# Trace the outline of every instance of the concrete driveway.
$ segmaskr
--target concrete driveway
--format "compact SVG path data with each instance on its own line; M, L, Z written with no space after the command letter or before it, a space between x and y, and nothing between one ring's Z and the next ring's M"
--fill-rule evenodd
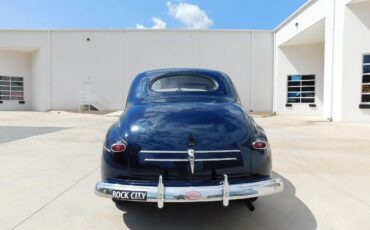
M93 191L94 185L100 178L100 153L106 129L118 118L101 115L77 114L51 112L47 113L29 112L0 112L0 181L2 186L0 190L0 229L234 229L370 229L370 125L341 124L325 122L318 118L285 116L267 117L257 117L256 120L266 129L272 145L273 153L274 175L285 179L285 189L282 193L256 200L256 211L251 212L240 202L232 202L228 208L224 208L221 203L185 204L165 204L164 209L158 210L154 204L130 203L119 209L108 199L96 197Z

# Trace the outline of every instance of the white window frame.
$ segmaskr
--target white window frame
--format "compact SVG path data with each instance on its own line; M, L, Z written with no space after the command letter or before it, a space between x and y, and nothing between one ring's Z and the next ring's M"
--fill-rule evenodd
M286 103L289 104L315 104L316 98L316 74L291 74L287 75L287 96ZM301 78L301 80L299 81L289 80L289 77L293 77L295 76L300 76ZM302 91L302 87L314 87L314 91ZM312 93L315 95L312 97L302 97L302 93ZM302 82L306 82L304 81L313 81L314 83L314 85L307 85L303 86L302 83ZM303 76L314 76L314 79L312 80L302 80ZM289 97L289 93L298 93L301 95L298 97ZM293 86L289 86L289 82L298 82L300 83L299 86ZM293 87L298 87L301 89L298 91L289 91L289 89L290 87L295 88ZM299 98L299 102L289 102L289 100L290 98L297 99ZM302 102L302 99L313 99L313 102Z
M0 80L0 84L0 85L4 86L6 86L1 84L3 82L9 82L9 90L1 90L0 88L0 92L9 92L9 95L0 95L3 96L7 96L10 98L8 99L4 99L0 98L0 101L24 101L24 77L13 76L1 75L0 76L3 77L7 77L10 79L8 80ZM12 89L12 83L13 83L16 82L22 83L22 86L15 86L17 87L21 87L21 89ZM12 92L21 92L22 94L22 96L14 96L13 97ZM16 78L20 78L23 80L19 81L13 80ZM17 99L12 98L14 97L17 97ZM22 99L19 99L20 98Z
M363 67L366 66L370 66L370 63L365 63L365 56L370 56L370 53L365 53L362 55L361 68L361 93L360 104L365 105L370 105L370 102L363 102L362 97L364 95L370 95L370 93L364 93L363 90L363 86L368 85L370 88L370 82L366 83L364 83L364 76L369 76L370 74L370 73L364 73L364 71Z

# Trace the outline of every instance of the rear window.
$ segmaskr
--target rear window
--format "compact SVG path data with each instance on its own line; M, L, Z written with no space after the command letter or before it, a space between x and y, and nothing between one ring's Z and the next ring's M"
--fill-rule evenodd
M167 76L155 79L151 84L151 90L158 92L207 92L217 90L218 86L217 82L209 78L203 76L189 75L174 75L172 76Z

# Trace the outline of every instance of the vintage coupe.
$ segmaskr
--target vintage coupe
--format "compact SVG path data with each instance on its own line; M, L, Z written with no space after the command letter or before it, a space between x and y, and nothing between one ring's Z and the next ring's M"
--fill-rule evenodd
M244 199L249 209L254 210L252 203L258 197L283 191L283 181L278 178L272 178L271 151L263 129L244 111L232 82L226 74L217 71L196 69L163 69L145 72L138 75L132 83L125 110L117 122L112 125L107 133L101 160L102 182L96 183L95 190L97 195L110 198L117 203L124 201L137 201L156 202L160 209L168 202L191 202L222 201L224 206L228 206L230 200Z

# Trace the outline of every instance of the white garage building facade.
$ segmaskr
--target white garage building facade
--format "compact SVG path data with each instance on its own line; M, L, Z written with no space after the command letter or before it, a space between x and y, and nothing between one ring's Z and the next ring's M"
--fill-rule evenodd
M334 121L357 122L370 123L370 0L318 0L309 1L278 27L275 31L275 74L276 90L274 95L275 105L275 111L282 113L315 114Z
M38 110L36 111L78 109L80 105L88 101L99 109L119 110L123 109L131 81L138 73L152 69L178 67L191 68L209 68L223 71L232 77L244 104L249 110L264 111L272 111L273 87L272 83L273 69L273 49L274 39L272 31L201 31L179 30L83 30L64 31L60 30L40 31L25 31L3 30L0 33L0 84L2 88L0 110ZM10 82L11 79L23 81L23 87L14 87L22 82ZM259 96L263 90L263 97Z
M268 31L244 30L0 30L0 110L33 110L38 111L79 109L81 105L92 104L96 109L120 110L124 108L126 96L132 79L140 72L152 69L178 67L215 69L227 73L235 83L243 105L250 111L283 113L321 116L329 120L370 123L370 0L310 0L274 30Z

